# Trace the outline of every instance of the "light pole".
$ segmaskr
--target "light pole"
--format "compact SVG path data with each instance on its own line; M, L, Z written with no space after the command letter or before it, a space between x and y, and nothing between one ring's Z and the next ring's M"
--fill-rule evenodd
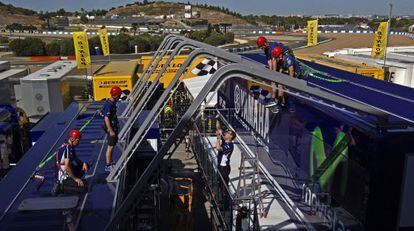
M391 25L392 11L393 5L390 3L389 5L390 7L388 23L387 28L387 33L386 44L384 52L384 63L383 68L385 73L386 64L387 54L387 49L390 38L390 31Z

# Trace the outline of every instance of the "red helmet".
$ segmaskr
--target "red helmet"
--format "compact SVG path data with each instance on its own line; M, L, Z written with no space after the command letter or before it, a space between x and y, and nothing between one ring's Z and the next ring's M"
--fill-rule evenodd
M69 138L77 139L81 139L82 135L82 134L79 130L75 129L73 131L72 129L69 133Z
M113 86L110 91L111 96L118 96L122 94L122 92L121 88L117 86Z
M272 50L272 54L274 58L276 58L281 54L283 53L283 48L281 46L277 46Z
M267 41L266 37L262 36L260 36L258 37L256 43L257 41L257 46L262 47L263 46L266 41L267 43Z

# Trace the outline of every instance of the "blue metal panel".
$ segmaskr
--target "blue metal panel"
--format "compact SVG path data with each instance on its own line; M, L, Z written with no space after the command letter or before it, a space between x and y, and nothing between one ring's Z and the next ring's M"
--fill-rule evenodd
M71 104L66 111L53 126L53 129L48 130L38 141L36 145L31 148L20 160L16 166L12 168L5 178L0 183L0 193L2 200L0 200L0 210L3 218L0 222L2 228L11 229L20 230L28 227L31 223L35 227L40 224L28 222L25 228L25 223L21 217L23 215L17 213L17 208L21 201L27 198L43 196L46 194L50 195L50 190L54 181L53 180L53 172L46 168L44 172L46 179L45 184L38 190L36 190L36 183L34 180L30 180L34 170L43 158L55 149L61 143L58 141L63 140L63 135L70 124L72 118L77 114L79 109L77 104ZM45 225L53 219L53 216L49 218L43 218ZM39 216L36 220L42 220Z
M351 82L335 83L324 81L310 77L305 77L305 80L312 84L317 85L343 95L368 104L391 113L400 117L406 118L412 121L414 120L414 89L363 76L357 74L336 69L307 61L301 60L303 62L307 65L320 71L326 72L338 78L350 81ZM266 66L266 60L264 54L258 53L252 53L250 54L243 54L241 55L247 58L262 63Z
M70 129L82 127L104 103L96 102L82 109L77 103L72 103L63 113L50 115L34 128L34 132L45 132L36 143L23 157L19 162L0 183L0 211L3 216L0 222L1 229L16 230L26 230L36 228L51 230L63 230L65 217L61 211L48 211L18 212L18 207L24 199L49 196L55 179L55 164L53 160L48 163L38 172L46 178L40 188L38 182L30 178L35 169L44 157L50 155L68 138L67 134ZM106 144L105 139L106 135L102 129L103 121L102 116L96 116L83 131L83 138L76 150L79 158L84 161L89 163L91 167L87 175L88 184L91 191L84 195L79 195L80 200L77 209L73 213L73 222L79 221L79 227L91 227L95 230L103 230L110 217L115 197L116 183L106 183L105 178L107 174L104 172ZM158 125L154 124L151 134L146 138L159 138ZM121 154L122 150L117 146L114 151L113 157L115 161ZM125 103L118 103L119 115L125 107ZM147 112L144 111L142 115L144 118Z
M56 123L53 123L60 117L61 117L63 113L54 112L50 112L43 117L30 131L30 137L32 142L37 142L37 141L44 133L46 131L52 126Z

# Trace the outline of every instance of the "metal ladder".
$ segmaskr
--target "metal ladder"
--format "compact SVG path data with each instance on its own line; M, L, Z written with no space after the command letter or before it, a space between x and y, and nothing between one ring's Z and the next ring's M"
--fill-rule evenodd
M256 149L255 157L246 156L246 154L242 154L240 163L239 172L239 181L237 187L237 195L239 198L244 197L249 197L253 200L254 199L257 203L258 208L260 211L260 216L265 217L266 215L262 199L261 184L261 180L260 175L258 153ZM258 150L257 140L256 142L256 148Z
M142 125L124 151L114 170L108 176L107 181L116 180L136 148L142 141L149 128L159 114L161 108L166 104L166 100L180 77L195 59L200 56L215 57L229 61L231 64L225 66L219 69L210 79L193 102L170 135L139 179L125 198L119 205L113 215L106 228L108 230L115 230L125 216L136 204L140 202L151 181L156 177L154 174L159 168L164 158L171 155L170 149L178 139L184 138L186 132L185 129L189 123L193 122L193 117L203 102L210 92L214 92L227 80L231 78L239 78L257 82L261 84L268 85L272 82L276 82L286 86L326 100L358 110L379 116L383 116L382 112L365 104L341 97L329 92L323 91L320 89L307 86L305 81L292 78L287 78L282 74L266 69L260 64L244 59L237 55L229 53L223 50L185 38L182 38L180 49L185 45L191 45L196 44L196 47L202 47L191 52L187 59L175 76L172 82L167 88L152 109Z

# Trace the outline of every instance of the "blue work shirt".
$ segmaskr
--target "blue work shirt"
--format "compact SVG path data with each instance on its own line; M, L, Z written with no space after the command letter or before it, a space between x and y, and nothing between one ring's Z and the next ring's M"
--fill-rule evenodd
M294 69L295 75L296 77L299 73L300 75L300 69L299 64L293 55L285 54L283 59L283 63L282 68L284 72L288 72L290 67L293 66L294 66Z
M115 131L115 133L118 129L117 109L116 102L110 101L111 100L106 100L102 109L102 116L104 117L108 117L110 121L112 127ZM107 130L105 122L104 123L104 127L105 131Z
M75 148L68 143L64 143L56 152L56 164L58 168L58 181L62 181L68 178L69 176L64 166L65 159L69 159L69 164L72 170L73 174L77 177L79 177L79 173L78 172L74 170L81 168L83 164L83 162L77 157L76 153Z
M223 150L219 151L218 152L217 160L218 162L218 166L230 166L230 158L234 149L234 145L232 142L230 143L225 142L223 138L222 137L221 149ZM221 164L221 163L224 157L225 159L223 164Z

